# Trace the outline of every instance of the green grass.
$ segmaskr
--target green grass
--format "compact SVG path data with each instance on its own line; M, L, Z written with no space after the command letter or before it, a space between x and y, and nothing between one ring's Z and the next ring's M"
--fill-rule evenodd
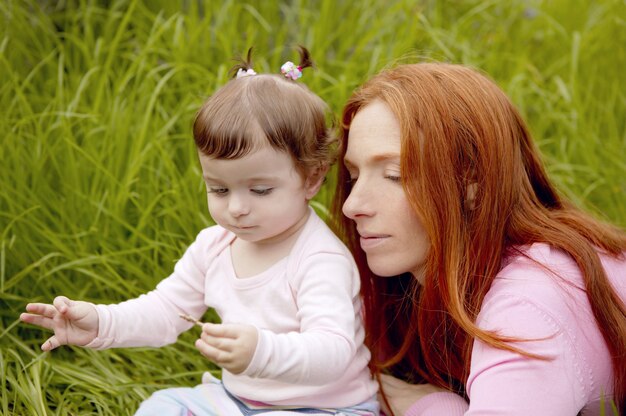
M150 289L171 271L174 263L201 227L210 224L191 132L193 116L205 98L226 81L233 55L256 46L255 70L277 72L284 60L297 58L293 46L299 42L310 48L318 68L301 79L338 113L353 89L382 68L393 63L436 59L473 65L489 73L521 108L549 166L549 172L564 194L601 217L626 227L626 71L626 9L622 1L412 1L219 1L0 1L0 129L3 133L0 161L0 415L132 414L138 403L159 387L197 384L202 371L214 368L193 349L194 331L183 335L177 344L163 349L125 349L97 352L70 347L42 355L38 347L47 335L16 320L28 301L49 301L58 294L100 303L117 302ZM323 211L330 198L330 188L324 188L315 206Z

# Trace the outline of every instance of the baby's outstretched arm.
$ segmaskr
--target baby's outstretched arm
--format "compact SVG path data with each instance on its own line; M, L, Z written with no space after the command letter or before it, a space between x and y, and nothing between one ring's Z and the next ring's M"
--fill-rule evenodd
M202 334L195 344L198 349L203 355L223 368L234 374L238 374L244 371L250 363L254 354L258 340L258 336L257 329L251 325L239 324L220 324L206 323L202 325Z
M88 344L95 339L98 334L98 327L99 321L97 311L92 304L81 301L74 301L63 296L59 296L54 299L53 304L33 303L25 305L27 313L20 314L21 321L39 326L54 331L53 335L44 342L40 348L44 351L49 351L63 345L72 345L83 346Z

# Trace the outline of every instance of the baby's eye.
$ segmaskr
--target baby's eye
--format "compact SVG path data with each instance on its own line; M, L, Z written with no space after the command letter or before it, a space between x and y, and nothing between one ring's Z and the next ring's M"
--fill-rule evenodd
M222 187L209 187L208 189L208 193L213 194L215 194L219 196L222 196L228 193L228 188Z
M271 193L273 189L274 188L264 187L254 187L256 188L251 188L251 192L257 195L267 195Z

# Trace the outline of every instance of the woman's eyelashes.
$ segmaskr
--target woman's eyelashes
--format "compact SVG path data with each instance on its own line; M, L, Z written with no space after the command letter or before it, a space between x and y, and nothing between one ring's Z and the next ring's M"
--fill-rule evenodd
M389 180L396 183L400 183L402 180L401 174L397 173L385 173L383 176L384 179ZM350 190L355 185L358 179L358 176L352 176L351 177L350 176L346 182Z
M390 180L394 182L401 182L401 176L398 174L387 174L383 177L386 179Z

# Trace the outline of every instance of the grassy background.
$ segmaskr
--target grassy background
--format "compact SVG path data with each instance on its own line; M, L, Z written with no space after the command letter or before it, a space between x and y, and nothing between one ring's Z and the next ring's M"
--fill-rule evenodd
M150 289L171 271L174 263L201 227L211 224L191 135L191 120L204 99L226 81L232 57L254 44L256 48L255 70L277 72L284 60L297 58L292 46L299 42L310 48L319 69L307 72L302 80L329 103L336 114L353 89L382 68L393 63L436 59L473 65L489 73L515 101L526 118L548 164L550 173L563 193L604 219L626 226L626 7L622 0L592 1L443 1L207 1L132 0L114 1L32 1L7 0L0 2L0 130L2 134L0 158L0 413L6 415L132 414L139 402L159 387L197 384L203 370L215 369L193 349L194 331L183 335L176 345L160 349L127 349L98 352L68 347L43 355L38 348L47 334L16 321L28 301L51 301L57 293L98 303L117 302ZM330 189L323 189L315 206L322 212L330 197Z

